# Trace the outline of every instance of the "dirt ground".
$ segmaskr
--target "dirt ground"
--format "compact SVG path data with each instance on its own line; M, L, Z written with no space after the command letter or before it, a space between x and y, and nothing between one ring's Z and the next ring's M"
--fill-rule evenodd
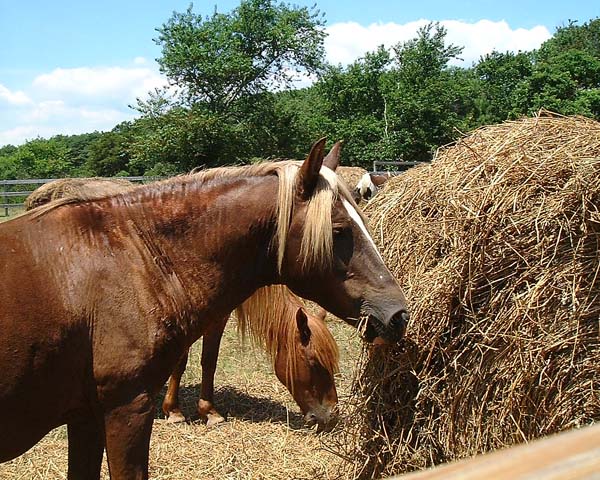
M200 380L200 361L201 347L199 343L193 347L182 384L182 402L184 413L192 419L186 424L169 424L158 413L154 424L150 453L150 478L155 479L185 480L194 479L324 479L337 478L340 459L324 449L318 435L303 426L302 416L291 396L275 377L265 355L241 344L232 320L224 336L215 382L217 407L227 416L227 422L216 428L208 428L196 418L195 410ZM66 428L60 427L50 433L33 448L20 457L0 465L0 480L33 479L65 479L67 469L67 451ZM336 319L331 319L329 325L340 347L341 371L337 379L338 393L342 403L347 394L360 349L360 341L353 329ZM108 479L108 471L104 460L102 479Z

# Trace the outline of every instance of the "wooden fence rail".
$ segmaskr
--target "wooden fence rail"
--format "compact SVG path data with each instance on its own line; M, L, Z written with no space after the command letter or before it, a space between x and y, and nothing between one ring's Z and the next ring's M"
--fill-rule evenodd
M473 458L435 467L431 469L397 477L389 480L569 480L596 480L600 478L600 423L578 429L567 431L528 443L473 457Z

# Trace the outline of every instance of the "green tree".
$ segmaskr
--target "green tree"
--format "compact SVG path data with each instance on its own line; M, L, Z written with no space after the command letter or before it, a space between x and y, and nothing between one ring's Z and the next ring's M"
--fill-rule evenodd
M95 141L90 144L88 148L87 169L92 175L103 176L128 175L130 167L129 163L131 155L129 150L134 134L131 122L123 122L115 127L109 132L105 132L98 136Z
M567 115L580 114L600 118L600 106L597 101L600 96L600 59L580 50L572 50L563 52L536 65L533 73L526 83L521 87L521 110L525 113L531 113L543 108Z
M192 5L183 13L175 13L159 30L155 42L162 47L162 54L158 61L162 71L172 83L181 89L189 106L202 101L211 112L224 112L239 98L267 91L272 88L290 85L295 73L303 71L309 74L317 73L322 69L324 50L323 41L324 37L323 22L318 10L281 4L277 5L271 0L242 0L239 6L227 15L215 12L212 16L204 18L192 12Z
M514 53L510 52L502 53L494 51L480 59L474 70L480 82L479 89L480 113L477 123L482 124L498 123L523 113L518 106L519 101L518 96L525 82L529 80L533 71L532 54L524 52Z
M388 120L387 135L382 149L389 156L393 155L408 160L429 160L434 149L455 139L460 129L464 128L463 119L468 117L467 112L471 110L470 103L471 77L461 69L449 66L449 62L461 53L462 47L445 44L446 30L437 23L431 23L418 30L416 38L395 46L395 67L383 85L384 95L387 99Z
M135 126L136 134L131 144L129 168L135 172L154 172L158 169L163 172L178 173L188 172L194 168L204 166L212 167L227 164L238 163L248 149L246 145L251 141L251 132L244 123L225 121L222 115L197 108L175 107L162 115L154 117L144 117L138 120Z
M387 134L387 105L382 86L383 79L389 75L388 69L391 63L390 53L382 45L374 52L368 53L345 68L338 66L329 68L314 88L320 97L321 108L328 120L319 122L321 127L333 140L342 139L346 141L343 154L346 163L370 168L372 160L386 158L385 153L381 151L381 143Z
M552 38L546 41L535 54L537 61L541 63L547 62L558 55L565 52L576 50L585 52L597 58L600 54L600 18L595 18L579 26L576 21L569 21L567 25L557 29Z
M553 37L545 42L538 51L532 53L534 63L531 76L519 86L516 93L519 113L530 114L543 107L564 114L580 114L600 118L600 19L594 19L580 26L573 22L557 30Z
M54 178L65 177L69 175L73 168L72 162L70 161L68 147L58 138L52 138L48 140L42 139L32 140L20 146L8 156L0 157L0 176L4 179L39 178Z

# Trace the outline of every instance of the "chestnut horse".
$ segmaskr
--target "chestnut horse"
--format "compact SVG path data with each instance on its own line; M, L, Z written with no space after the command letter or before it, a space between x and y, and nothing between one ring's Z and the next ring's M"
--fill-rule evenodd
M324 323L324 312L319 312L316 316L307 311L299 298L286 289L281 289L280 302L283 309L274 322L257 322L246 325L244 316L238 311L238 329L243 335L249 330L253 340L269 354L276 374L292 395L309 425L318 424L318 430L324 430L333 425L337 396L334 377L339 368L339 357L337 344ZM135 184L119 178L65 178L46 183L30 194L24 203L27 211L58 199L69 197L78 198L107 196L133 188ZM210 427L221 422L225 419L214 407L214 378L221 340L228 317L213 324L202 338L202 378L198 412ZM181 378L186 368L188 354L187 350L169 378L167 393L161 407L170 422L183 422L185 418L179 407L178 397ZM335 148L330 155L336 154Z
M269 295L279 294L275 307L281 309L276 312L266 312L261 318L251 319L244 313L248 310L255 312L265 303L260 300L267 291L260 289L248 300L237 309L237 320L238 330L243 338L249 337L269 355L277 377L290 392L301 410L308 425L318 424L318 431L329 429L333 424L338 397L333 376L339 369L339 355L336 342L321 317L310 313L305 307L301 300L284 287L280 287L279 292L271 291ZM202 352L202 377L200 398L197 411L209 426L222 422L224 418L214 407L214 377L221 339L228 317L216 323L210 332L204 333ZM178 397L180 382L186 366L188 355L187 350L169 379L168 390L162 405L163 411L170 421L175 422L186 420L179 408ZM252 305L257 302L258 308Z
M383 261L349 193L323 161L324 138L314 144L304 162L279 162L212 170L142 186L105 198L89 200L63 199L38 208L0 225L0 372L0 462L21 455L55 427L68 424L68 478L73 479L98 479L104 448L112 480L148 479L148 456L156 396L187 348L214 324L251 296L258 288L276 284L287 285L295 294L314 301L340 318L360 328L368 342L378 337L394 342L403 336L408 318L405 297ZM258 318L278 300L266 290L258 316L248 309L247 317Z

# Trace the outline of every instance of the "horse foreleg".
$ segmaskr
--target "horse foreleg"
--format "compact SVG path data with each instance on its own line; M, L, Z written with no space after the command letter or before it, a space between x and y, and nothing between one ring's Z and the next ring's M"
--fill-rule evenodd
M105 434L107 457L111 480L148 480L148 470L149 446L154 416L154 400L149 394L141 393L129 403L115 407L105 413Z
M167 418L168 422L172 423L185 422L185 417L181 411L179 405L179 391L181 379L187 365L189 349L187 349L180 359L172 373L169 379L168 388L162 405L162 409Z
M100 428L96 420L90 416L89 418L79 421L69 423L67 427L68 433L68 480L93 480L100 479L100 474L102 458L104 447L103 433Z
M222 337L228 318L227 316L218 323L214 325L214 329L207 333L203 337L203 343L201 364L202 366L202 378L200 398L198 404L198 410L200 417L206 420L208 426L212 426L225 421L224 417L217 411L214 405L214 380L220 345Z

